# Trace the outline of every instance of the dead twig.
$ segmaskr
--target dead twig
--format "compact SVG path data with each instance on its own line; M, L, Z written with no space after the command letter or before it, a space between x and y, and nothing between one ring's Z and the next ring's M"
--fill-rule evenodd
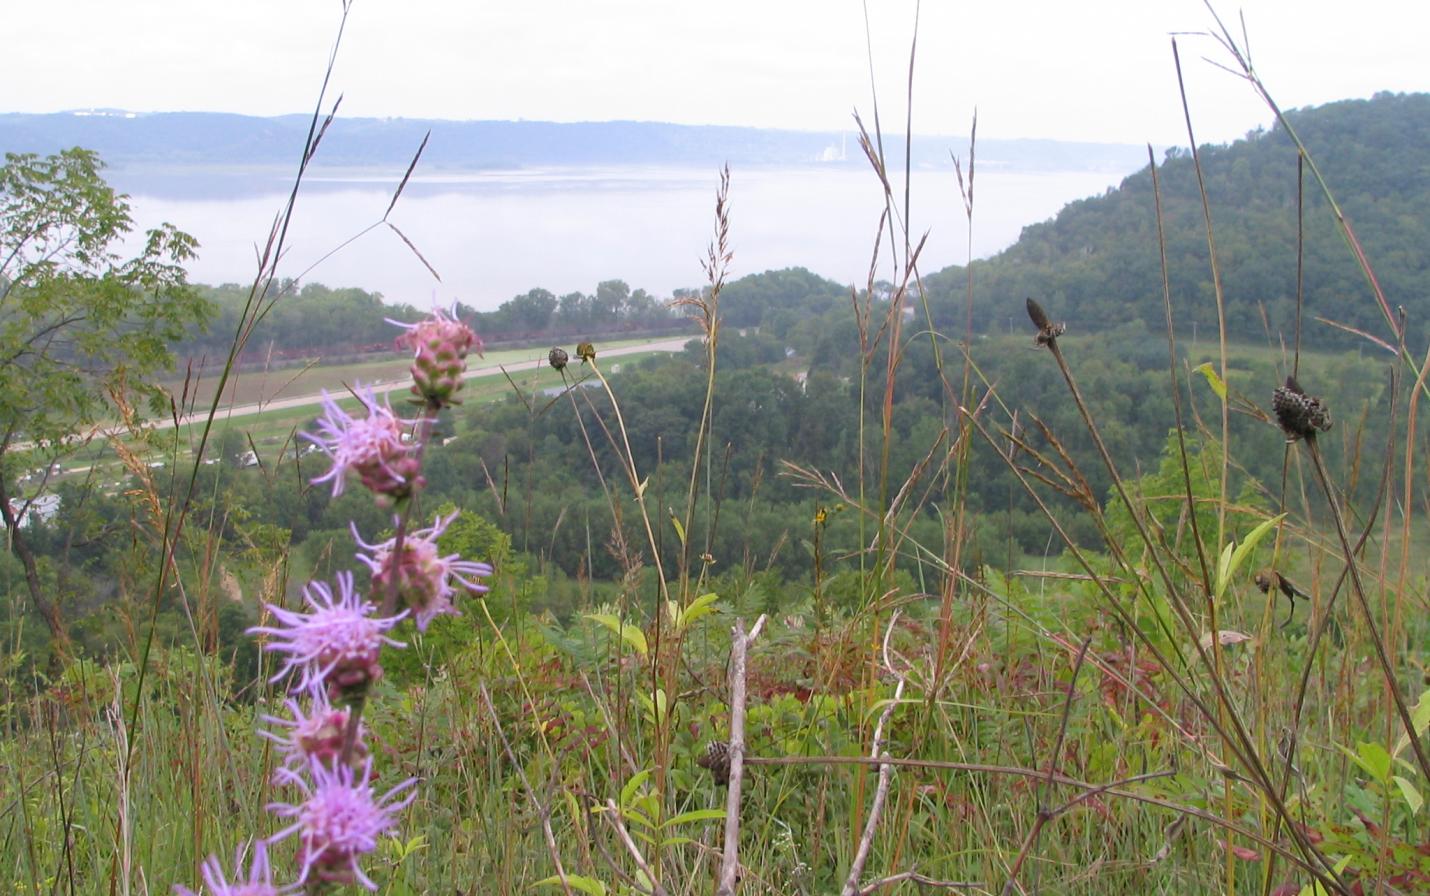
M746 694L746 660L748 647L758 635L767 618L762 614L747 635L742 620L737 619L733 628L729 678L731 725L729 744L729 774L722 863L718 879L717 896L734 896L739 870L738 851L741 791L745 761L744 727Z
M903 674L895 672L890 661L889 641L900 614L896 610L889 621L883 642L883 656L886 669L898 676L894 693L887 703L875 728L871 756L879 759L879 775L874 798L843 889L842 896L857 896L862 891L859 882L872 847L872 842L880 820L891 782L894 764L885 760L890 758L884 747L886 726L902 698L906 680Z
M622 821L619 809L614 801L607 799L604 816L613 827L647 883L649 892L654 896L668 896L667 891L659 882Z

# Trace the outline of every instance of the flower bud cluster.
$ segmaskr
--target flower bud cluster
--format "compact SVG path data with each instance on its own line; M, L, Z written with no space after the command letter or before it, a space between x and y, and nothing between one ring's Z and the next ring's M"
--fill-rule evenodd
M482 354L482 342L472 329L439 308L428 318L413 325L390 321L406 329L396 340L398 346L415 349L415 357L410 369L414 383L410 391L429 407L438 408L457 403L456 394L462 387L468 353L473 350Z

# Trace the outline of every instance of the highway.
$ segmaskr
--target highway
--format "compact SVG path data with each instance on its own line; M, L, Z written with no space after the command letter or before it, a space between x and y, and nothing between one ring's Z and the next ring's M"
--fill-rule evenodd
M230 419L274 411L320 405L323 395L319 393L220 408L216 418ZM679 352L695 336L684 336L644 344L613 347L604 350L597 346L597 360L602 361L614 357L647 352ZM547 349L532 349L533 354L512 364L469 367L464 376L464 380L500 374L504 365L509 373L546 363ZM410 380L404 379L372 385L373 391L382 396L395 391L406 392L411 386ZM181 426L202 422L207 416L207 410L181 416L177 422ZM172 428L176 423L171 417L153 422L156 429ZM573 356L570 363L571 368L579 369L582 363Z

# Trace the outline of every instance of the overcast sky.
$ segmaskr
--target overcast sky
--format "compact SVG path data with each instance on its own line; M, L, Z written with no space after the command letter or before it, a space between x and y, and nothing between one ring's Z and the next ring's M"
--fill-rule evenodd
M872 118L864 5L853 0L354 0L334 80L348 116L555 120L626 119L835 130L848 127L852 109ZM1200 0L925 0L922 5L914 89L914 131L926 134L964 134L975 106L984 135L1168 144L1186 142L1170 49L1171 32L1206 32L1213 21ZM264 115L310 111L340 15L340 0L5 0L5 81L0 111L42 112L113 106L137 111L212 110ZM1229 25L1244 11L1255 64L1279 103L1288 108L1392 91L1430 90L1426 45L1430 5L1420 0L1250 0L1215 5ZM1202 59L1230 60L1207 37L1184 33L1180 42L1198 142L1227 142L1271 118L1247 86ZM910 0L868 0L869 30L884 127L901 126L915 4Z

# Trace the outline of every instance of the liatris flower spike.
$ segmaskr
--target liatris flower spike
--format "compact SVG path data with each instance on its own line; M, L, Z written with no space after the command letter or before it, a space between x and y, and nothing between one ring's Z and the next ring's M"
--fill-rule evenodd
M304 598L314 612L303 614L268 603L265 608L282 624L278 626L259 626L248 629L248 634L265 634L274 638L264 649L289 654L284 664L271 680L275 681L295 671L299 677L292 690L298 692L325 685L332 700L340 703L365 693L369 684L382 676L379 656L382 645L405 646L384 634L407 616L406 611L389 618L374 618L375 604L361 600L354 590L352 573L338 572L339 595L336 599L326 582L311 582L304 588Z
M455 395L461 388L466 366L466 355L473 350L482 354L482 342L472 329L455 318L455 313L436 309L431 316L414 324L388 320L406 331L396 339L397 346L414 348L416 356L410 369L414 382L411 392L430 408L438 409L457 402Z
M340 761L352 710L348 707L333 707L322 686L308 690L309 704L306 714L297 699L289 698L284 702L291 716L287 718L271 715L262 715L262 720L274 726L274 730L260 730L259 734L278 744L283 756L283 765L275 773L275 783L290 781L301 770L316 762L330 767ZM351 756L359 760L367 755L363 722L358 720Z
M201 864L201 871L206 889L206 896L277 896L295 891L295 885L278 888L273 885L266 841L260 840L253 844L253 855L247 881L241 883L243 858L243 848L238 849L235 859L235 881L231 883L227 880L217 857L211 856ZM194 891L176 884L173 889L177 896L199 896Z
M371 757L363 763L360 774L347 764L329 767L316 763L310 766L312 782L296 775L291 779L301 788L306 799L299 803L271 803L267 808L279 816L296 819L293 824L275 834L269 842L274 842L296 832L299 837L300 883L307 883L310 875L325 883L343 885L359 882L372 891L378 887L359 867L358 858L376 848L379 836L395 824L394 816L411 802L416 793L397 797L417 782L416 777L403 781L379 798L375 797L371 782Z
M357 396L366 407L367 415L358 419L349 415L324 390L323 397L324 415L317 422L319 435L303 433L303 437L318 446L332 459L333 465L328 472L311 480L315 484L332 481L334 497L342 493L346 474L350 471L356 473L364 485L382 499L398 499L406 497L421 487L420 460L403 440L404 428L411 426L413 422L399 419L385 403L380 403L372 389L358 387Z
M356 554L357 558L372 570L372 590L378 594L387 594L395 574L398 599L413 615L419 630L424 631L432 619L442 614L459 615L452 601L456 591L452 583L458 583L470 593L481 594L489 589L475 580L493 575L490 564L463 560L456 554L441 556L436 541L458 515L458 510L445 518L437 516L432 527L407 533L403 541L400 559L394 557L395 538L378 544L367 544L360 537L355 526L351 529L357 544L372 555Z

